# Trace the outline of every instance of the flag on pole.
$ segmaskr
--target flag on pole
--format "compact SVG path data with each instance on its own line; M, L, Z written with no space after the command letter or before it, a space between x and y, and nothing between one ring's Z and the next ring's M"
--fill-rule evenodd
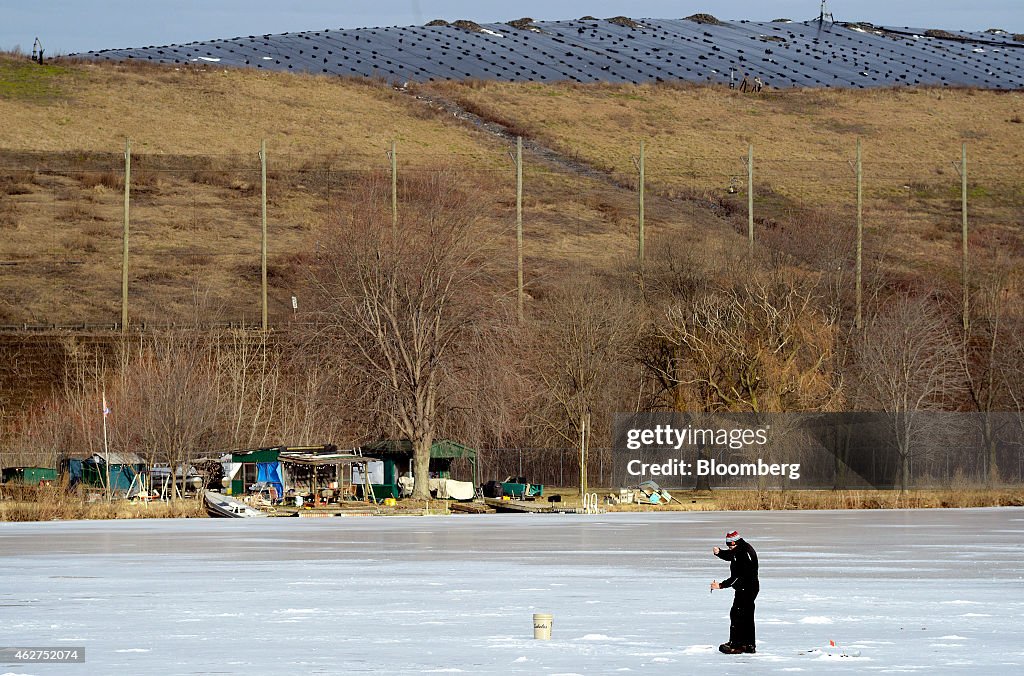
M102 409L104 418L108 416L111 411L109 407L105 395L105 391L102 396Z

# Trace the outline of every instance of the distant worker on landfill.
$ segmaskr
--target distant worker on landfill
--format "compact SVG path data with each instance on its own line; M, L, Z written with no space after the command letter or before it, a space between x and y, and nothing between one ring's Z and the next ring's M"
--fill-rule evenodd
M757 554L751 545L741 538L738 532L734 530L726 534L727 550L722 550L718 547L713 547L713 555L730 562L730 577L722 582L712 581L711 586L712 590L732 587L736 591L730 613L730 634L729 641L720 645L718 650L727 654L756 653L756 648L754 615L755 609L755 600L759 591Z

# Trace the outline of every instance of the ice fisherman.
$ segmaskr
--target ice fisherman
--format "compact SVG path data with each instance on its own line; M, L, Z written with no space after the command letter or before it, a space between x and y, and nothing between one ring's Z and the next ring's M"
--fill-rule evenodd
M727 654L756 653L756 648L754 615L755 611L755 600L759 592L758 569L758 559L754 548L742 538L734 529L726 534L727 549L723 550L716 546L712 548L713 554L719 558L730 562L730 577L722 582L712 581L711 586L712 590L732 587L736 591L730 613L730 634L729 641L719 646L720 651Z

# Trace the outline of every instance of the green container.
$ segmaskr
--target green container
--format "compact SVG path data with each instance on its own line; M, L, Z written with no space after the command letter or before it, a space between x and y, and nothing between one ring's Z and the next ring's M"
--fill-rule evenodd
M541 497L543 494L543 485L515 483L502 483L503 495L515 498L522 498ZM529 485L529 490L526 489Z
M380 502L389 497L397 499L399 495L399 487L395 484L371 484L375 501ZM365 487L362 485L357 485L356 494L360 499L365 499Z
M3 470L2 477L2 483L17 483L35 486L43 482L53 482L57 480L58 474L56 469L37 467L8 467Z

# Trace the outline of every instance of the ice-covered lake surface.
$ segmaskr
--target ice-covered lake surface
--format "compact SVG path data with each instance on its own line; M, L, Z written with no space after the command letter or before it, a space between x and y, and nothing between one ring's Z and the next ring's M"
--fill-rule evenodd
M504 674L721 673L1021 673L1024 656L1024 508L954 510L541 515L241 520L166 520L0 524L0 646L86 646L85 665L0 664L0 674L500 673ZM731 590L709 592L709 581L728 577L728 565L710 554L728 529L738 529L760 553L762 590L757 602L757 655L726 656L716 649L727 637ZM553 614L552 641L533 640L532 613Z

